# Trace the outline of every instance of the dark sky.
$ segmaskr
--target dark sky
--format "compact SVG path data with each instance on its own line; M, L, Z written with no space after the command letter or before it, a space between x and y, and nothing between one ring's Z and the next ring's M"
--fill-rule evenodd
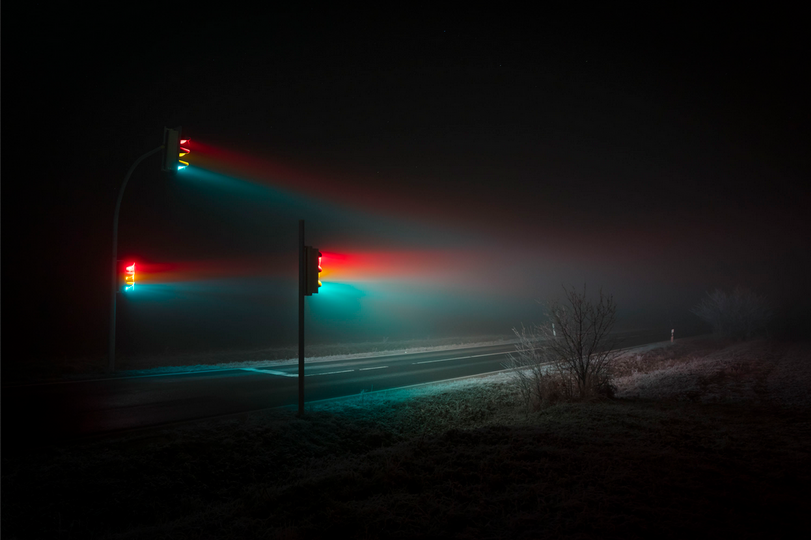
M325 252L325 287L308 302L308 338L325 342L477 333L508 333L515 324L536 322L543 312L536 302L557 295L563 283L613 292L628 325L667 326L691 320L688 311L708 290L742 285L770 295L782 310L808 308L810 258L807 238L809 198L807 35L793 14L688 12L522 13L405 12L398 9L331 13L305 8L252 13L187 7L188 14L150 9L106 18L79 5L3 7L2 281L3 353L18 343L37 355L103 354L106 346L112 218L116 195L127 170L138 157L161 143L163 127L180 125L192 142L192 167L173 176L160 172L157 156L147 159L134 173L122 203L118 255L145 270L139 295L118 296L120 350L144 352L294 344L297 219L307 219L307 241Z

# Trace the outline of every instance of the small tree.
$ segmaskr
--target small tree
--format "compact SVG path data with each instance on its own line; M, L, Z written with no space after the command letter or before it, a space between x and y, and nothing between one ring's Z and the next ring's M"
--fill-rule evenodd
M529 329L513 330L519 339L515 354L510 355L507 367L516 368L518 384L528 407L538 408L542 403L563 399L584 399L596 397L609 397L613 395L610 370L612 362L617 356L617 339L611 334L616 318L616 305L611 295L604 295L600 289L596 303L588 300L585 285L581 294L573 288L569 290L564 287L565 302L553 301L548 308L548 322Z
M764 331L772 316L766 297L739 286L730 295L717 288L690 311L712 326L713 332L722 337L738 340L748 340Z

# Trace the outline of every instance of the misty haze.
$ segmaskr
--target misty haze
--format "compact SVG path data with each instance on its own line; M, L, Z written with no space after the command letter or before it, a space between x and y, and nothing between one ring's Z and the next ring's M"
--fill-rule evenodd
M745 17L732 11L567 13L556 7L515 13L383 8L335 13L297 6L239 12L193 6L128 11L105 25L88 5L7 5L4 75L2 330L2 538L527 538L774 537L803 525L809 510L811 408L811 252L809 242L808 84L804 72L807 31L791 18Z

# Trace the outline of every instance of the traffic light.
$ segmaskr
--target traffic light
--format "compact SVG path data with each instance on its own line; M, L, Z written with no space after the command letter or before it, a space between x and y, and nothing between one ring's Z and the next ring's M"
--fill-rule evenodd
M125 267L125 279L124 290L127 291L134 290L135 282L135 262L130 265Z
M181 139L181 126L174 129L164 128L163 158L162 165L162 170L167 171L177 171L186 167L190 164L182 158L191 153L189 147L190 139Z
M305 291L305 295L309 296L313 294L317 294L321 283L319 279L319 275L322 270L321 263L322 254L318 249L310 246L305 246L306 250L306 271L305 280L306 284Z

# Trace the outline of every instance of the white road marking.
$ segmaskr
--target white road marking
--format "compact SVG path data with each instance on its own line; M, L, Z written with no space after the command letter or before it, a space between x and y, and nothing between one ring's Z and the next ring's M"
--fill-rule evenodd
M509 354L506 352L499 352L497 353L488 353L484 354L459 357L444 359L423 361L412 363L412 365L429 363L442 362L456 360L473 358L489 356Z
M289 377L296 377L299 375L284 372L280 371L263 369L251 368L239 368L246 371L251 371L261 373Z
M289 373L280 371L254 368L239 368L245 371L251 371L266 374L288 377L298 377L298 373ZM313 373L305 374L305 376L318 376L335 374L346 373L355 371L353 368L348 370L333 371L320 373ZM359 370L381 369L389 367L387 366L381 366L377 367L361 368Z
M353 368L349 370L335 371L331 372L319 373L305 374L305 376L315 376L326 375L343 373L356 371Z

